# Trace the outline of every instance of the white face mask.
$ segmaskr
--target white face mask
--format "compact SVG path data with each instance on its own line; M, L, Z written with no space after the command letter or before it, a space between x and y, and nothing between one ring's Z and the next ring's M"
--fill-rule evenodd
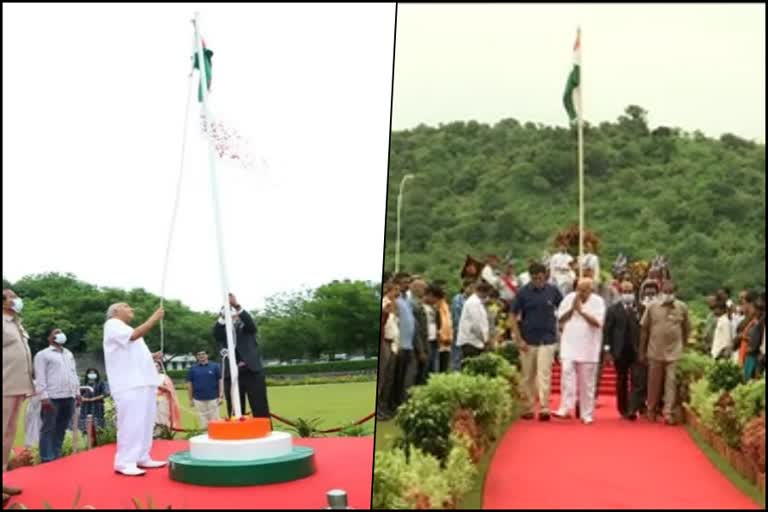
M663 293L658 296L661 303L665 304L669 304L675 301L675 294L667 294Z
M61 345L65 344L67 340L66 335L62 332L55 334L54 340L57 344Z
M17 297L13 299L11 304L11 308L14 312L19 313L22 311L23 307L23 301L21 298Z
M629 305L633 304L635 300L635 298L633 294L622 294L621 299L624 304Z
M86 375L89 380L93 380L95 381L97 377L97 374L93 373L90 373Z

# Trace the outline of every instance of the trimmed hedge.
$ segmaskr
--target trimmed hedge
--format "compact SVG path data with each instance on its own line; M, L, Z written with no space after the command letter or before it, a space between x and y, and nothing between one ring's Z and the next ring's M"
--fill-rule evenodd
M267 376L292 375L303 375L323 373L336 373L353 372L376 371L378 363L377 359L372 360L356 361L341 361L327 362L282 366L271 366L265 367ZM174 380L185 380L189 370L167 370L167 374Z

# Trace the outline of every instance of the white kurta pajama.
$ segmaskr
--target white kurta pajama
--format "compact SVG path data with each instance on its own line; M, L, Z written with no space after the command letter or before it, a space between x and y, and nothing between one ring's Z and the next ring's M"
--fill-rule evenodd
M114 318L105 322L103 343L106 372L117 413L117 448L114 464L115 471L135 470L140 464L151 460L150 452L156 415L156 396L159 378L153 358L143 338L129 341L134 329L120 320Z
M555 254L551 257L549 262L550 272L550 283L559 288L563 296L570 292L572 283L576 276L570 266L574 259L571 255L566 252L560 252Z
M599 295L592 293L586 303L582 304L582 311L597 320L601 324L596 327L589 324L583 316L576 311L565 324L561 335L560 354L562 365L561 390L561 402L558 412L560 416L570 412L575 406L577 390L579 395L581 418L586 421L593 421L597 367L602 347L602 326L606 310L604 301ZM577 292L572 292L563 299L557 314L559 320L570 311L577 296Z

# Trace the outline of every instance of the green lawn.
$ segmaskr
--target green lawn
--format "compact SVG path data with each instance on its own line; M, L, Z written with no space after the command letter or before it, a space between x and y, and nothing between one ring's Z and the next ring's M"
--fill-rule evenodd
M270 387L268 396L272 412L285 418L293 420L299 417L306 419L320 418L319 428L324 429L346 425L363 417L374 411L375 405L375 382L370 382ZM182 412L183 428L197 428L197 420L189 405L187 390L177 390ZM24 418L25 404L21 412L14 446L22 446L24 441ZM372 432L373 420L364 425ZM222 404L222 418L226 412L226 407ZM287 428L278 423L275 428Z

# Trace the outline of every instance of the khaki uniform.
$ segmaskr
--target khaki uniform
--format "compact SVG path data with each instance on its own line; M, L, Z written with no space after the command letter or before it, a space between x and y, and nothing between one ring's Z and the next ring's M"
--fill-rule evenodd
M661 398L662 386L664 393L664 417L669 420L673 420L673 411L676 401L676 363L682 355L684 346L691 334L691 325L687 307L683 302L676 300L670 304L655 302L648 306L641 320L641 331L640 354L646 356L648 363L648 411L650 415L656 415Z
M18 318L3 314L3 472L6 469L15 438L19 411L23 400L34 393L32 357L28 342L29 336Z

